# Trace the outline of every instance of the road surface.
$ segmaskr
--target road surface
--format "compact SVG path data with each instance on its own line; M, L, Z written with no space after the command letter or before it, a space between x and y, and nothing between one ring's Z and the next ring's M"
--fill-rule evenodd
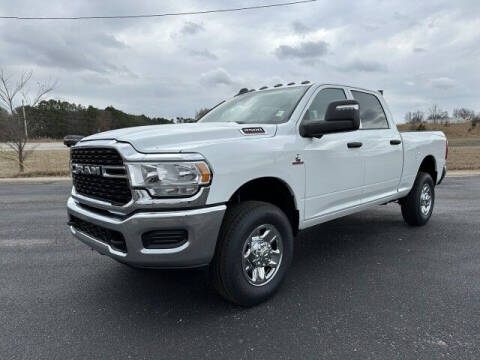
M437 200L431 221L423 228L410 228L403 223L398 205L391 204L321 225L302 233L297 239L295 259L284 285L272 300L255 308L245 309L233 306L220 299L207 285L203 271L136 271L92 251L71 237L66 226L65 203L69 189L68 183L36 184L0 184L0 353L2 359L124 359L191 359L195 358L246 359L419 359L479 359L480 352L480 177L448 178L437 190Z

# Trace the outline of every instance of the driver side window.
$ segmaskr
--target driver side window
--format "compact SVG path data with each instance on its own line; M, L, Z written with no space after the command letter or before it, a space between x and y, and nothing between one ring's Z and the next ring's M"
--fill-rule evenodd
M318 92L310 106L306 112L304 116L302 121L306 122L309 121L323 121L324 119L327 108L330 102L335 101L342 100L346 100L346 96L343 89L335 88L327 88Z

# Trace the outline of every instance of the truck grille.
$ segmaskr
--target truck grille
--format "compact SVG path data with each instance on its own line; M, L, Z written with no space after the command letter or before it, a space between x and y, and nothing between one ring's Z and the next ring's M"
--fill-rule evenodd
M71 226L76 230L85 234L97 240L109 245L115 249L123 252L127 252L127 249L124 237L120 232L108 229L80 219L74 216L70 215L70 219L69 224Z
M77 193L82 195L100 200L109 202L115 205L123 205L129 202L132 197L128 179L120 177L106 177L100 174L72 173L73 184ZM107 148L71 148L71 160L72 164L103 166L123 166L123 160L120 155L115 149Z
M123 160L120 155L115 149L107 148L92 148L87 147L83 148L72 148L71 157L72 163L84 164L95 165L112 165L119 166L123 165Z

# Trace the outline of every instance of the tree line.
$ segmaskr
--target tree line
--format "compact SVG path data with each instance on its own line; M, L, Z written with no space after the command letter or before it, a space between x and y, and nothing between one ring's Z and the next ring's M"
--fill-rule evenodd
M428 109L426 114L422 111L419 110L411 112L407 112L405 115L405 122L411 125L412 128L422 129L422 125L424 129L424 123L429 122L435 124L441 124L447 126L449 126L453 119L462 122L471 122L472 128L480 123L480 113L476 113L474 110L462 107L454 109L452 114L453 118L450 117L448 111L441 109L438 105L434 104Z
M147 125L152 125L172 123L173 120L155 117L151 118L144 115L134 115L128 114L111 106L101 109L91 106L86 107L81 105L58 100L43 100L35 106L24 106L25 116L30 139L47 138L60 139L67 135L73 134L85 136L104 131L120 128ZM24 111L17 111L22 118Z
M197 121L198 118L202 116L206 109L200 109L194 118L177 117L176 119L169 119L161 117L149 117L145 115L136 115L128 114L111 106L101 109L91 106L86 107L82 105L59 100L50 99L41 101L34 106L28 106L14 108L14 114L24 121L23 112L24 110L29 140L46 138L55 139L61 139L67 135L79 135L86 136L104 131L128 127L177 123L189 123ZM0 107L0 141L6 142L11 140L8 131L4 131L6 127L13 122L12 115ZM24 124L20 121L23 132Z
M81 105L53 99L45 100L46 96L55 88L57 82L44 83L38 82L35 91L28 86L33 75L32 71L26 71L21 74L16 81L0 67L0 141L5 143L7 147L0 147L0 157L18 163L19 173L24 171L25 160L32 154L33 149L27 150L26 146L29 141L42 138L61 139L67 135L77 135L86 136L96 133L109 130L136 126L195 122L209 110L203 108L197 112L195 118L187 118L179 117L171 119L128 114L111 106L101 109L91 106L86 107Z

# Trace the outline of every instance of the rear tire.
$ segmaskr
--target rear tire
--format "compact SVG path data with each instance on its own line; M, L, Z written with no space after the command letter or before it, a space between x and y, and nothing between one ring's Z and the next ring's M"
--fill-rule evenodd
M419 172L415 181L413 187L408 195L400 201L402 215L406 223L412 226L422 226L426 224L430 218L433 211L435 198L434 183L430 174L423 172Z
M247 201L235 205L227 210L220 232L215 254L209 269L210 282L221 296L232 303L243 306L252 306L262 302L272 296L282 283L293 256L293 235L290 223L285 214L277 207L268 203L256 201Z

